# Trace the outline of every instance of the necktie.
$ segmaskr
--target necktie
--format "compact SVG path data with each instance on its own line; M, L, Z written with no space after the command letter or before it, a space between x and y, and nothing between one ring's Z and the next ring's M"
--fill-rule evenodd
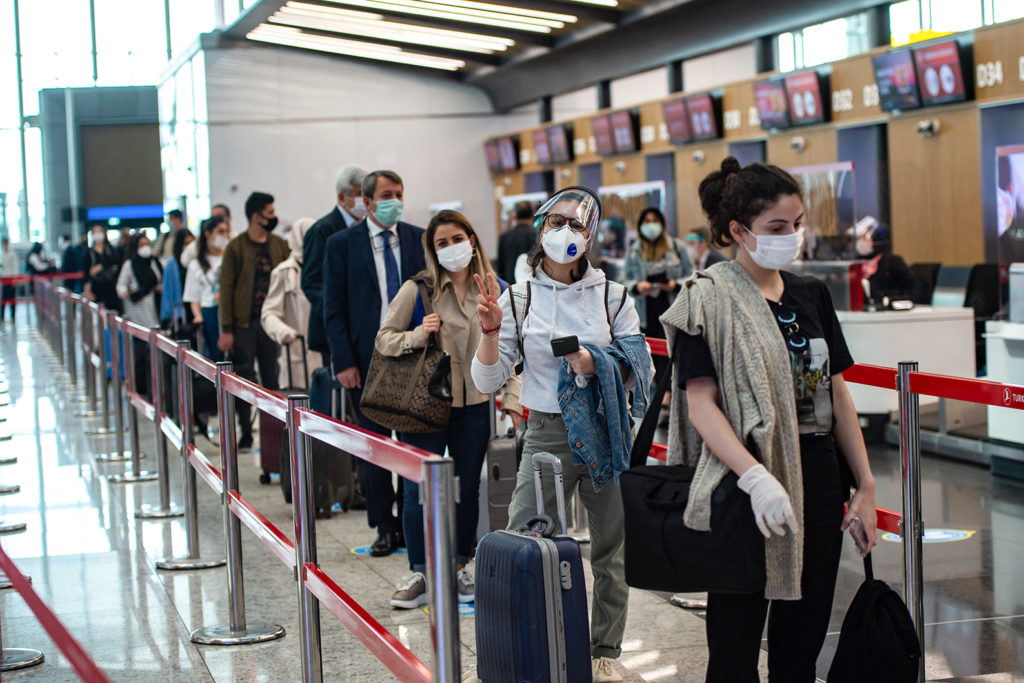
M384 243L384 257L386 280L388 302L392 301L399 289L401 284L398 267L390 242L392 235L391 230L384 230L380 233Z

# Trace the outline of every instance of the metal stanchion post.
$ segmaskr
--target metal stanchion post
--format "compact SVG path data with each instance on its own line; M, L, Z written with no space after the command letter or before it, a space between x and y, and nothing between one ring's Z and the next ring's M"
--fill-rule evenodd
M189 341L179 340L177 344L178 378L178 403L181 416L182 438L181 458L183 474L185 527L187 550L187 556L165 558L158 561L156 567L163 570L188 570L212 568L225 565L225 558L202 558L200 554L197 491L197 476L194 468L189 464L188 457L189 448L194 445L192 372L185 363L185 353L189 347Z
M898 367L898 382L897 387L899 399L902 506L902 535L904 587L904 599L912 617L921 647L922 656L919 665L918 680L923 683L925 674L924 657L925 652L923 590L923 535L920 458L919 395L909 391L909 374L918 371L918 362L899 362Z
M65 320L66 364L70 376L72 388L77 389L78 378L77 367L77 354L75 332L75 309L73 295L68 292L64 298L65 308Z
M109 331L111 338L110 348L111 360L107 367L111 375L108 381L113 385L113 397L115 426L113 435L113 450L107 453L97 454L94 459L98 462L123 462L128 461L132 454L124 450L124 414L121 390L121 355L119 345L113 336L119 329L115 312L108 312L104 313L105 321L105 329ZM108 481L118 481L108 477Z
M303 665L303 682L307 683L323 681L322 666L319 601L305 586L305 565L310 564L317 565L314 488L311 481L312 465L311 438L297 430L297 409L309 407L309 399L305 396L289 396L287 416L288 456L290 460L292 476L292 507L294 530L300 623L300 636Z
M85 376L85 397L88 404L87 408L76 413L75 416L89 418L98 415L98 408L96 396L95 375L95 367L92 363L92 352L94 340L92 333L92 318L90 309L87 305L83 305L81 311L81 338L83 346L83 369Z
M100 305L98 312L92 314L93 322L93 339L99 360L99 373L97 393L102 403L101 407L103 420L102 426L91 430L86 430L85 434L90 436L105 435L113 433L111 426L110 392L111 378L107 375L111 372L107 358L107 345L106 308Z
M108 456L120 456L117 460L131 460L131 472L107 476L110 483L136 483L156 480L157 476L156 472L142 470L140 461L143 456L138 443L137 425L131 418L138 419L129 401L130 423L135 427L129 431L132 436L130 452L123 452L123 425L124 421L123 382L130 382L133 387L134 353L131 354L132 364L122 364L124 341L132 342L128 335L122 332L122 325L115 313L109 313L108 318L108 328L111 338L110 342L114 390L115 415L117 432L115 439L118 451ZM166 448L159 426L160 413L158 408L154 419L158 453L162 445ZM154 327L150 331L151 347L155 352L155 347L152 342L158 328ZM97 460L113 461L114 457L97 456ZM124 379L122 382L122 366L124 370ZM157 385L153 385L155 394Z
M456 493L454 481L454 461L449 458L434 457L423 462L420 495L424 510L424 535L426 543L428 599L430 623L432 659L431 663L432 681L458 681L461 676L460 647L454 554Z
M246 624L241 537L241 521L231 512L229 502L231 493L238 490L238 471L236 441L234 429L235 416L234 399L223 387L223 375L233 367L231 362L218 362L217 367L217 379L216 383L218 410L221 433L221 461L223 477L223 504L227 565L229 609L229 623L198 629L191 634L191 642L210 645L235 645L267 641L283 637L286 633L282 626L266 622Z

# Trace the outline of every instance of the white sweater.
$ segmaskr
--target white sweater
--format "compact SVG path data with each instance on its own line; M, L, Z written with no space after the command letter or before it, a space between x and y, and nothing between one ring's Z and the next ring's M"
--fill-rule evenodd
M578 336L580 345L589 344L602 348L610 345L613 339L640 333L639 318L631 301L627 298L609 328L605 300L605 276L602 270L590 267L579 282L568 285L553 280L540 269L531 279L531 297L530 306L522 325L524 362L520 403L528 409L551 413L560 413L557 393L559 372L563 359L552 355L550 339L571 335ZM513 372L519 358L515 320L510 298L511 289L507 289L499 299L503 317L499 338L499 359L494 365L486 366L474 355L471 372L474 383L481 392L490 393L501 387Z

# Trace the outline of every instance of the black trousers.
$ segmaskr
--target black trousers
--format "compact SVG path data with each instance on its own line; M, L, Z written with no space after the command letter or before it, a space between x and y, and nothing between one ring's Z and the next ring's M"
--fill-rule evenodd
M830 437L801 437L801 451L804 497L804 525L803 570L801 578L802 599L798 601L765 600L762 594L745 595L709 593L706 626L709 654L706 682L711 683L755 683L759 681L757 669L760 646L766 614L769 620L767 629L769 681L773 683L812 683L816 680L815 665L825 637L830 619L843 536L840 530L846 497L840 480L836 446Z
M16 294L16 286L7 284L2 286L2 294L0 294L0 298L3 300L10 300L10 303L3 304L0 308L0 320L4 318L5 309L9 306L11 313L11 319L14 319L16 305L14 301Z
M259 384L265 388L276 391L278 387L278 355L281 348L264 331L259 321L250 321L249 327L244 329L239 328L234 331L234 347L231 354L234 372L247 380L256 382L255 368L258 362L260 379ZM247 436L251 437L251 405L243 401L236 400L236 410L241 427L243 438Z
M380 532L399 533L402 529L401 511L403 506L398 505L398 515L394 510L396 501L403 500L403 484L400 476L397 495L393 482L391 471L363 460L361 484L366 503L368 525ZM361 389L348 389L349 397L355 404L360 427L387 437L391 437L392 431L367 418L358 407L361 400Z

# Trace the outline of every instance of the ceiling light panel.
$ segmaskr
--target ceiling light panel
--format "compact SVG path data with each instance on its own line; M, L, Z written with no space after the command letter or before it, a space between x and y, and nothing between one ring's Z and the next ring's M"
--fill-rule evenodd
M465 61L409 52L397 47L344 39L307 34L298 29L267 24L261 24L247 34L247 38L256 41L302 48L344 55L406 64L450 71L454 71L465 66Z
M576 23L576 16L517 9L459 0L450 0L460 4L448 4L443 0L435 2L427 2L423 0L331 0L341 4L368 8L388 12L395 12L498 27L541 33L549 33L554 29L564 28L567 23ZM490 9L479 9L484 6Z

